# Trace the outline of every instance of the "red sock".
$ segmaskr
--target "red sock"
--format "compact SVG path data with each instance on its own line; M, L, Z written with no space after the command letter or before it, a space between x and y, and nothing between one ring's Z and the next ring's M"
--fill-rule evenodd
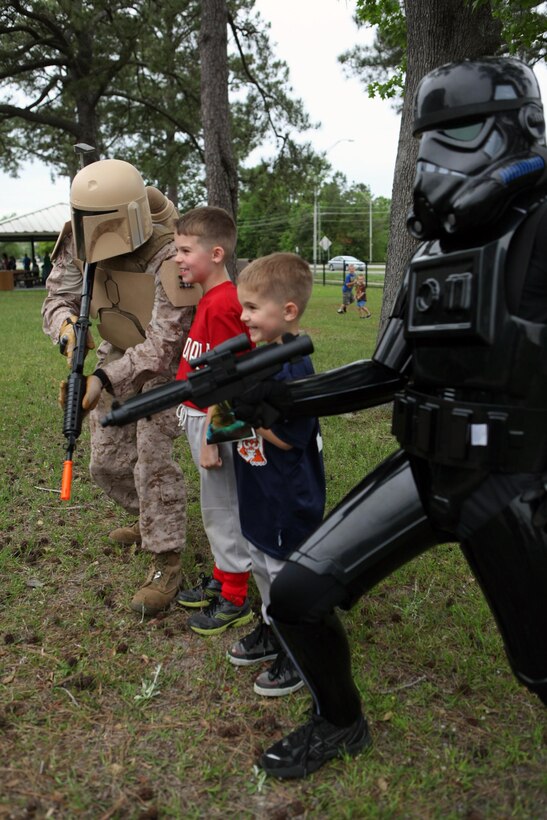
M222 573L221 584L222 584L221 593L222 597L234 604L236 606L241 607L247 597L248 583L250 572L234 573L219 571Z

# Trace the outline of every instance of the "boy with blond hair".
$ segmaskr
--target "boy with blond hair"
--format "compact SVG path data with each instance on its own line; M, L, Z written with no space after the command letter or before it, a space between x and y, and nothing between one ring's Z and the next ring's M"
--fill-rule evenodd
M177 412L187 435L194 462L199 470L202 519L214 558L213 577L204 578L196 588L179 591L176 601L179 605L200 610L188 619L188 626L199 635L212 635L220 633L229 627L248 623L253 617L247 597L248 580L251 566L247 543L240 530L232 448L231 443L207 444L206 435L214 408L199 408L190 400L180 406ZM175 224L176 260L183 283L200 285L203 293L185 343L176 379L186 379L191 370L189 362L221 343L248 330L240 319L241 309L234 284L230 280L224 263L234 252L237 235L235 222L224 209L213 207L198 207L184 214Z
M267 610L270 600L270 585L284 565L287 555L318 526L323 517L325 501L325 479L319 423L314 417L274 423L269 429L257 428L255 437L234 443L236 473L241 529L248 541L253 574L261 596L263 621L248 635L233 646L227 654L230 662L241 667L274 659L270 668L258 675L253 686L256 693L266 696L281 696L295 691L305 685L291 660L280 646L270 625ZM252 343L280 343L285 333L298 334L300 319L311 295L313 280L308 264L300 257L291 253L276 253L252 261L239 275L237 291L242 308L241 319L248 329ZM298 361L286 363L276 377L280 381L296 379L314 373L309 356Z

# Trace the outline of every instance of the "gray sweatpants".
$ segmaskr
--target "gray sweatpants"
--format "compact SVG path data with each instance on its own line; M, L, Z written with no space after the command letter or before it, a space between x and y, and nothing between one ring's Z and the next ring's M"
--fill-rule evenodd
M267 608L270 603L270 589L273 581L286 564L286 561L274 558L256 547L247 541L251 560L253 576L260 595L262 604L261 609L263 619L267 624L271 623L267 614Z
M223 467L208 470L200 467L200 451L206 425L207 415L190 409L182 418L181 424L185 429L193 460L199 471L200 479L200 500L203 524L212 552L216 566L221 570L232 573L248 572L252 569L247 540L242 535L240 525L237 492L234 469L232 443L223 443L218 445Z

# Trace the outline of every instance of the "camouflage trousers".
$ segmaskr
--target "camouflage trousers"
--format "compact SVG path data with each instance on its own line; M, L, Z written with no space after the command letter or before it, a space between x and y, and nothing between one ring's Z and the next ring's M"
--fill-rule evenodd
M132 515L139 518L143 549L156 553L172 550L180 551L185 547L186 521L186 497L183 471L173 458L173 442L181 433L174 408L123 427L101 427L100 420L110 409L112 397L104 390L98 405L90 414L91 450L90 473L95 483L103 489L106 494Z

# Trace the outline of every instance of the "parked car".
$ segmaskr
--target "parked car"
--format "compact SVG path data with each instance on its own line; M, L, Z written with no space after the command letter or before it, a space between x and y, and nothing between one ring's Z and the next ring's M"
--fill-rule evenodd
M347 269L350 264L355 265L356 270L363 271L365 270L365 263L353 256L347 255L339 255L332 258L327 262L328 268L330 271Z

